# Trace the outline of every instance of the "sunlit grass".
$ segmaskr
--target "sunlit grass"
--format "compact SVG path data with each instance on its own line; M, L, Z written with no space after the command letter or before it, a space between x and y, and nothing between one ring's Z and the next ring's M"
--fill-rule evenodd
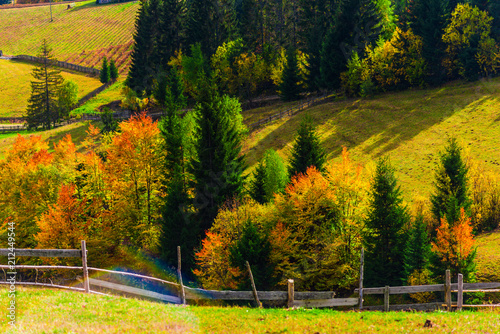
M3 82L0 86L0 117L6 117L21 116L25 114L31 92L32 70L34 65L29 63L5 60L0 60L0 82ZM64 79L74 81L78 86L79 90L78 97L80 98L102 85L98 78L87 76L77 72L62 71L61 73Z
M18 333L236 333L411 333L496 333L500 325L500 313L491 311L473 312L469 311L448 313L444 312L423 313L383 312L343 312L325 309L259 309L239 307L217 307L175 306L129 298L91 295L74 292L43 289L30 289L19 287L16 299ZM16 333L8 329L7 317L3 317L0 329L5 333ZM2 288L0 298L0 303L5 306L8 302L7 290ZM428 319L434 324L432 329L422 327Z

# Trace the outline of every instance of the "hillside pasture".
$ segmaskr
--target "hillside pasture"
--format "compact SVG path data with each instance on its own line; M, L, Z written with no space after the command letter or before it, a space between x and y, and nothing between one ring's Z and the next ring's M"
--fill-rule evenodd
M34 65L29 63L9 60L0 60L0 82L5 83L0 86L0 117L19 117L24 115L28 105L28 101L31 91L32 70ZM65 71L60 72L65 79L74 81L78 86L79 90L78 97L80 98L102 85L98 79L94 77L83 75L78 72Z
M50 21L50 6L5 9L0 11L0 49L7 55L16 55L21 54L36 55L43 40L47 40L58 60L65 61L84 66L98 68L104 56L114 59L121 74L125 73L130 63L130 53L132 49L134 26L138 3L134 2L100 5L96 5L94 1L77 2L73 8L67 10L67 3L57 4L52 5L52 12L53 22Z

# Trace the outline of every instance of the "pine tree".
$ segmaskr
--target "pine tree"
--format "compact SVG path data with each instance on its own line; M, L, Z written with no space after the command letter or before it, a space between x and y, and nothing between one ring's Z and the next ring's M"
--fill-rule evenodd
M297 132L297 137L293 146L292 151L289 168L289 176L292 177L298 173L305 173L310 166L315 166L319 171L323 171L323 166L325 162L325 152L321 145L311 118L307 116L302 119L299 129Z
M193 163L193 172L196 184L194 204L197 211L198 222L202 232L208 230L211 226L221 205L226 201L236 199L242 192L244 179L242 175L244 168L243 156L240 154L241 150L242 130L243 129L240 103L235 99L218 95L216 85L207 78L198 95L198 104L196 108L198 116L197 153L197 158Z
M422 215L420 214L415 219L408 233L408 236L404 253L404 279L403 284L407 284L407 279L416 271L421 273L429 268L429 263L431 255L431 246L428 235L426 226Z
M394 175L394 169L391 167L387 158L378 160L375 176L372 185L369 213L365 223L369 232L365 235L366 257L366 265L365 269L367 286L383 286L390 285L395 286L399 285L404 276L403 258L402 256L405 245L405 236L404 227L409 223L410 217L403 203L401 191Z
M192 148L194 144L192 140L193 122L192 114L187 114L184 118L180 118L180 111L183 104L170 101L168 104L167 113L160 123L161 134L164 140L164 160L165 182L164 186L166 194L162 208L160 243L160 253L163 260L171 264L176 263L177 255L177 246L181 246L182 252L182 261L184 268L188 271L194 268L194 250L198 245L197 237L200 233L198 226L190 213L191 191L190 181L192 176L189 170L193 152Z
M146 91L146 95L150 95L150 91L152 86L154 70L151 66L150 61L151 53L154 47L153 20L149 14L149 1L141 1L140 6L135 24L134 45L131 55L131 63L128 75L126 81L126 85L134 91L135 91L138 97L142 97Z
M435 220L439 222L441 218L445 217L450 225L459 220L460 208L464 208L466 213L470 216L470 207L471 203L468 190L468 180L467 175L468 169L461 155L461 149L455 138L451 138L440 158L441 164L436 172L436 180L434 184L436 188L435 193L431 196L432 212Z
M160 8L160 14L157 41L156 41L159 60L159 66L164 71L168 71L168 63L175 54L175 52L180 50L181 46L182 32L182 24L184 9L184 2L177 0L164 0Z
M119 73L114 60L112 59L111 58L109 68L110 79L114 82L118 77Z
M288 48L286 55L286 62L283 71L282 79L282 83L280 84L281 98L284 101L291 101L298 100L300 97L301 88L299 83L300 79L299 71L298 67L296 51L292 48Z
M448 1L424 0L415 0L410 7L409 19L410 21L410 27L416 35L422 37L423 42L422 49L422 55L427 64L427 83L434 85L440 84L445 78L445 70L442 63L445 53L445 46L442 39L443 31L446 26L448 17L451 12Z
M257 166L253 174L254 179L250 182L250 196L256 201L261 204L265 204L268 200L265 188L265 167L264 162L260 162Z
M216 38L216 22L214 16L215 10L217 5L214 0L193 0L188 5L185 23L185 44L183 42L184 50L187 54L191 51L190 47L196 43L200 43L202 52L205 55L210 57L216 50L219 45L215 45L214 41Z
M58 104L58 95L61 85L64 80L59 71L55 66L56 61L46 40L44 40L37 57L44 59L42 63L36 64L32 72L34 81L31 81L31 95L28 101L28 106L25 118L28 124L28 129L35 129L41 126L46 129L50 129L51 125L54 125L60 118Z
M101 83L106 84L110 79L110 69L108 66L107 58L105 57L104 56L100 73L100 79Z

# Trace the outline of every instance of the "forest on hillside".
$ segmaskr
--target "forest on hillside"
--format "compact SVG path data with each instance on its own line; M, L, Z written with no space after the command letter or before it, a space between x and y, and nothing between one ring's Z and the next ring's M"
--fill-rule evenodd
M0 163L0 221L4 222L1 241L8 242L8 223L16 222L17 248L77 248L83 238L99 257L89 256L92 266L111 266L119 262L127 248L161 259L166 266L177 265L177 246L181 246L183 267L192 283L215 289L249 289L245 261L249 261L259 290L283 288L287 279L295 279L296 289L349 291L357 284L361 248L366 248L366 286L426 284L441 281L446 269L463 274L467 281L475 280L475 234L496 229L500 221L500 180L484 171L482 164L466 156L457 139L451 137L443 148L434 172L434 189L430 198L415 200L411 207L405 203L389 158L379 158L373 174L351 159L345 147L339 162L328 164L313 120L304 115L287 161L271 149L266 151L252 176L245 175L246 165L241 146L248 133L241 114L241 101L278 92L284 101L299 99L301 94L324 90L364 96L383 91L436 85L458 78L473 80L496 75L500 64L500 7L495 1L435 1L343 0L327 1L303 0L274 1L244 0L142 0L137 17L130 70L125 83L123 107L138 111L131 119L118 123L108 112L102 116L103 129L90 127L81 153L68 135L51 149L41 136L19 137ZM157 123L140 111L153 104L163 111L163 117ZM107 61L103 61L102 82L111 79Z

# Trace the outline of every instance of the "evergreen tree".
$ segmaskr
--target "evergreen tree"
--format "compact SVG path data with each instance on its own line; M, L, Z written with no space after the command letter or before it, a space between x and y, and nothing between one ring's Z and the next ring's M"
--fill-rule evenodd
M156 40L159 62L159 66L163 71L167 71L168 67L168 63L175 54L175 52L180 50L181 46L182 30L183 29L182 24L184 9L184 2L177 0L164 0L160 7L160 13L158 30L157 41Z
M244 162L241 153L242 128L241 104L235 99L218 95L216 85L209 79L205 79L205 84L201 86L197 95L198 103L196 110L198 115L197 158L193 163L193 172L196 183L194 205L197 210L197 219L202 232L210 228L217 214L219 208L226 200L232 200L240 195L243 189L243 178Z
M455 138L451 138L440 158L441 164L436 172L435 188L435 193L431 196L432 210L434 218L439 222L441 218L445 217L451 226L459 219L460 208L464 208L468 216L470 216L470 207L471 203L468 190L468 180L467 175L468 169L461 155L461 149Z
M37 57L42 58L43 62L36 64L32 71L32 75L34 79L31 83L31 94L29 99L25 118L29 129L35 129L40 126L46 129L50 129L51 125L54 125L60 119L59 110L58 94L61 86L64 80L59 71L55 66L57 61L54 57L50 48L46 40L44 40Z
M118 77L119 73L114 60L112 59L110 60L109 71L111 81L116 81L116 80Z
M101 83L105 84L106 82L107 84L110 79L110 69L108 66L107 58L105 57L104 56L100 73L100 79Z
M217 40L216 17L214 16L217 6L216 0L193 0L188 5L185 24L185 37L184 50L187 54L191 51L190 47L195 44L199 43L203 54L210 57L216 50L219 45L214 42Z
M134 45L131 55L131 63L128 75L126 81L126 85L134 91L138 97L142 97L146 91L146 95L150 95L150 91L152 86L154 70L150 64L151 53L154 47L153 22L156 18L151 18L149 14L149 1L141 1L135 24Z
M431 255L431 246L423 216L420 214L415 219L408 233L404 255L404 279L403 284L407 284L407 279L416 271L421 273L425 270L429 268L429 263Z
M245 45L251 50L255 50L255 49L258 44L262 44L262 37L260 31L261 20L261 16L259 12L259 8L256 0L241 0L237 6L236 11L237 18L237 22L239 27L239 34L243 40Z
M402 195L396 179L394 175L394 170L390 165L387 158L378 160L375 176L372 185L369 214L365 223L369 232L365 235L366 253L365 270L367 286L383 286L390 285L395 286L399 285L404 276L403 255L405 244L405 236L404 227L409 223L410 219L406 206L403 205Z
M250 196L256 201L261 204L267 203L267 196L265 186L265 167L264 162L259 162L253 174L254 179L250 182Z
M230 257L231 265L239 268L243 275L247 279L242 279L239 289L244 290L250 290L252 287L248 275L248 271L246 267L246 261L249 262L256 287L260 290L267 290L274 287L276 280L273 275L275 265L271 261L270 256L272 247L268 237L265 233L259 232L256 226L248 220L243 229L241 237L234 246L230 248Z
M282 83L280 84L281 98L284 101L291 101L298 100L300 97L301 88L299 83L300 79L297 57L295 49L289 48L286 54L286 62L283 71L282 79Z
M193 154L191 149L193 145L192 140L193 117L189 114L182 119L179 114L180 108L170 106L165 116L160 123L161 132L164 139L165 166L165 190L166 194L162 211L160 242L160 252L162 259L171 264L176 263L177 255L177 246L181 246L183 267L188 271L194 268L194 250L198 245L197 237L200 233L196 221L192 219L190 203L192 199L190 195L191 188L190 183L192 176L189 172L191 159Z
M410 13L409 12L410 27L416 35L422 37L423 44L422 47L422 55L427 64L427 83L434 85L440 84L445 78L445 70L442 63L445 53L445 46L442 37L450 13L448 0L443 1L429 0L414 0L411 6L409 7Z
M297 137L293 146L292 151L289 168L289 176L292 177L298 173L305 173L310 166L314 166L321 172L326 159L324 150L321 145L311 118L307 116L302 119L299 129L297 132Z

